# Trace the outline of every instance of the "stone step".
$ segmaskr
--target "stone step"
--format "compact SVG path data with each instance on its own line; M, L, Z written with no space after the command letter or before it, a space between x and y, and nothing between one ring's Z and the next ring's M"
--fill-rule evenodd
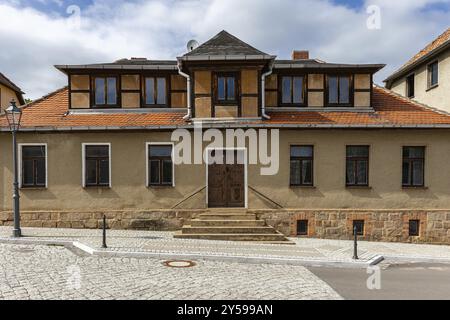
M265 226L265 221L261 220L203 220L195 219L190 221L190 225L193 227L215 226L221 227L219 226L240 227L264 226Z
M282 242L291 243L284 235L276 233L277 234L186 234L178 233L174 235L174 238L185 239L215 240L232 241L255 241L259 242L263 241L265 243L284 243Z
M185 234L272 234L277 233L275 229L271 227L267 226L247 227L232 227L224 226L226 227L221 226L217 227L218 226L213 226L195 227L186 225L182 229L182 233Z
M256 220L256 215L250 214L227 213L211 213L209 214L200 214L197 218L197 219L202 220Z

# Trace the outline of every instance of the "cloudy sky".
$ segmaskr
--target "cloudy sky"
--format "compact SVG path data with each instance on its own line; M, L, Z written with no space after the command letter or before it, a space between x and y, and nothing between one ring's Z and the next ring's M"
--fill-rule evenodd
M109 62L126 57L147 57L153 59L172 59L184 53L187 41L193 39L203 42L224 29L232 33L261 50L288 59L293 49L308 49L312 57L331 62L354 63L384 63L388 66L376 76L376 82L381 83L383 79L450 26L450 0L275 0L132 0L128 1L106 0L0 0L0 71L7 75L27 93L26 97L34 99L65 85L65 77L52 66L56 64L68 64ZM379 8L380 20L374 18L373 4Z

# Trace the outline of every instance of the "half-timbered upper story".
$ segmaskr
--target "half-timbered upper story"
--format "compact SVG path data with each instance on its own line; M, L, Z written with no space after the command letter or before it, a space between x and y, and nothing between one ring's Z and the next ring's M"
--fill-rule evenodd
M224 30L212 39L173 61L157 61L140 58L123 59L113 63L84 65L61 65L55 66L68 76L69 110L74 113L104 112L109 113L120 111L144 113L151 112L186 111L185 120L196 119L204 120L225 119L269 119L267 112L291 111L368 111L373 110L373 75L385 65L377 64L333 64L310 58L307 51L293 51L292 60L277 60L275 56L267 54L238 39Z

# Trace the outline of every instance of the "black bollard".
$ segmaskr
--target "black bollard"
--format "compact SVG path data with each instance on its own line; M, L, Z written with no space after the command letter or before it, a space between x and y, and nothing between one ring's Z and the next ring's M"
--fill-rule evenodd
M358 255L357 242L357 226L355 225L353 230L354 232L354 254L353 258L354 260L358 260L359 259Z
M103 218L103 241L102 248L107 248L106 241L106 215L104 215Z

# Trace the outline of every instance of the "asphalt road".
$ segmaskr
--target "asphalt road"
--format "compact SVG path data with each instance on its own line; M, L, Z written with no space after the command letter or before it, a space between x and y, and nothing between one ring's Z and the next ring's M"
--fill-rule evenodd
M380 281L381 289L368 290L367 279L372 276L364 269L325 268L315 267L307 268L312 272L326 282L345 299L354 300L450 300L450 264L399 263L392 263L385 261L380 266Z

